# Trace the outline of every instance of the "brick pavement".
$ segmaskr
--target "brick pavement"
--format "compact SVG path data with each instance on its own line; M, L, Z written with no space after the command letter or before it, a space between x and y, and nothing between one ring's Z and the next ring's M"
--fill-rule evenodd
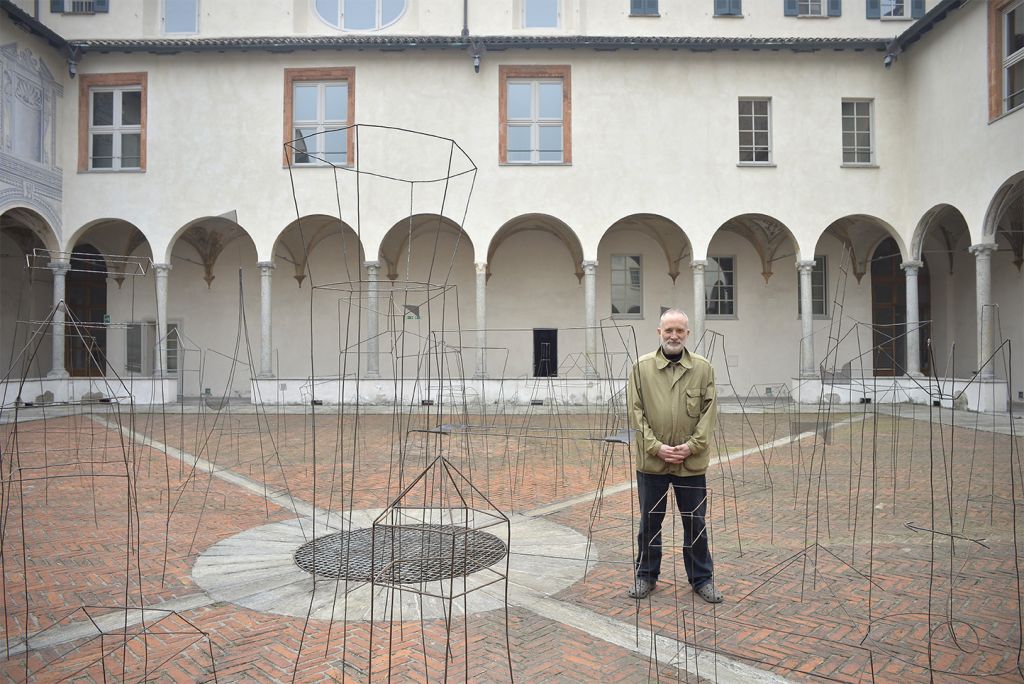
M325 509L382 507L434 456L443 452L500 509L522 513L584 495L581 502L547 513L548 519L590 535L597 558L583 580L551 597L579 615L603 616L632 634L656 633L658 650L614 643L597 628L578 629L521 605L469 617L390 624L309 622L213 602L174 614L171 634L130 628L131 640L108 634L101 643L81 639L6 659L2 676L17 681L46 664L31 680L46 681L73 674L74 681L213 681L245 681L368 681L441 681L447 669L448 678L507 682L506 626L517 681L695 681L696 675L667 663L694 653L720 657L721 670L701 666L700 679L718 680L729 662L747 663L795 681L1019 681L1020 611L1014 521L1020 527L1020 469L1008 435L961 428L930 431L928 424L880 410L878 414L836 414L831 444L815 446L812 437L721 463L712 472L711 527L718 580L728 599L716 608L700 602L687 588L679 550L670 534L660 589L638 606L625 598L634 543L630 467L623 448L599 440L622 426L604 416L541 414L476 417L417 414L397 421L390 415L317 415L315 466L313 431L307 414L135 414L132 429ZM84 621L80 606L152 605L201 594L188 573L198 554L218 541L252 527L293 517L289 511L102 427L84 414L4 426L3 536L4 630L14 644L23 633ZM813 423L815 416L724 414L716 445L720 454L736 454L788 435L791 422ZM408 431L431 428L439 422L470 423L474 428L448 435ZM622 490L599 501L585 495L604 485ZM667 653L665 644L686 645L681 654Z

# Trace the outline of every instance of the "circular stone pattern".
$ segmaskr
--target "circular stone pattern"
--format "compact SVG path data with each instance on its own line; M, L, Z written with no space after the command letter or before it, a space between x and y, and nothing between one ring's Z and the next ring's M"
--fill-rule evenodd
M415 524L399 526L379 525L375 527L335 533L320 537L301 546L295 553L295 563L306 572L323 578L403 584L463 577L493 565L507 556L507 547L502 540L489 533L455 525Z

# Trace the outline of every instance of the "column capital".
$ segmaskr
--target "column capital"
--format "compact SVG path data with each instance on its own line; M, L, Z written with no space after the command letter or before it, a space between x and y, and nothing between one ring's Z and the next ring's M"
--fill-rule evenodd
M924 266L924 262L921 260L907 260L900 263L900 268L907 272L908 274L915 273Z
M173 269L172 265L168 263L153 263L153 267L158 275L165 275Z
M699 270L703 271L706 267L707 263L707 259L692 259L691 262L691 268L694 270Z
M369 270L370 269L379 269L381 264L379 260L368 260L363 263L364 267Z
M475 262L474 267L475 265L475 272L479 275L486 274L488 265L487 262Z
M598 260L583 260L581 263L584 273L588 275L593 275L596 271L598 264Z
M813 260L800 260L796 262L796 266L799 271L804 272L811 272L816 265L816 261L812 259Z
M256 265L260 268L261 272L268 272L273 270L277 267L273 261L259 261Z
M71 266L70 261L64 260L51 260L47 267L57 275L65 275L70 270Z
M990 254L998 249L998 245L995 243L980 243L969 246L969 252L978 257L984 258L990 256Z

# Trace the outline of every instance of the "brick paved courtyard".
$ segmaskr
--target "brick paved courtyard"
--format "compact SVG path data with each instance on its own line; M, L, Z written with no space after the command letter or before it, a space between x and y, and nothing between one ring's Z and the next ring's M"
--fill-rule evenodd
M795 414L792 410L722 413L712 471L709 525L723 605L706 605L687 588L675 524L666 524L666 558L657 592L639 604L625 597L636 539L629 447L606 439L624 429L619 417L552 410L455 416L430 406L408 414L321 411L315 416L280 409L266 415L232 407L129 414L122 407L99 405L59 410L28 409L3 426L3 555L5 658L2 677L15 681L444 681L592 682L597 681L1021 681L1020 584L1020 451L1004 428L990 429L988 417L964 418L950 427L950 412L914 416L909 407L862 406L837 412ZM512 520L508 579L487 590L504 601L481 611L460 597L434 618L418 597L379 586L376 600L390 606L386 615L336 615L334 620L280 614L273 598L260 610L214 596L192 576L201 556L251 530L310 517L368 520L387 505L438 455L470 482L469 508L494 507ZM317 595L356 596L356 584L308 578ZM577 542L560 548L555 538L517 539L517 529L561 530ZM241 576L246 562L220 559L222 567ZM305 602L300 582L278 588Z

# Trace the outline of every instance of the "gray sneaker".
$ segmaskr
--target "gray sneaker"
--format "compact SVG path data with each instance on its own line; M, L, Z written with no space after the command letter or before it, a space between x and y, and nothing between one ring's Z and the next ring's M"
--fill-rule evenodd
M639 600L648 597L654 590L656 586L656 580L651 580L643 578L636 578L634 586L628 591L628 596L634 599Z
M708 603L715 604L722 603L724 599L723 595L715 586L714 581L709 581L697 587L694 588L695 593Z

